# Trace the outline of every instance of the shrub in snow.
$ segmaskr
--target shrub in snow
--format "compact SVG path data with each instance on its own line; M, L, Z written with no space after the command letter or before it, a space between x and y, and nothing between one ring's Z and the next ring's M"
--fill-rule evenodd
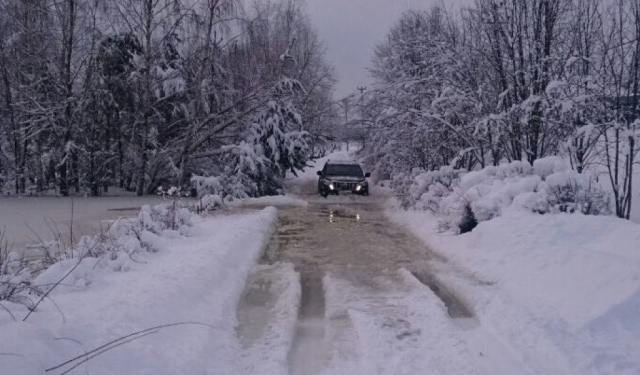
M527 192L515 196L509 209L517 211L527 211L542 214L548 213L550 210L550 206L547 195L543 193L539 192Z
M211 211L219 209L224 207L224 201L220 195L206 195L201 197L198 203L197 208L198 212L207 211Z
M25 264L24 258L14 251L8 254L0 254L0 301L9 301L15 303L23 304L28 307L32 305L31 299L26 296L32 293L29 282L32 277L32 272Z
M192 214L187 208L182 208L179 202L174 201L173 203L162 205L152 207L148 205L142 206L138 219L143 229L151 232L155 234L161 234L163 230L176 230L188 223L192 216Z
M561 212L573 213L577 212L590 215L610 214L610 196L588 177L571 170L568 162L558 157L547 157L534 162L533 166L526 162L517 161L466 173L446 167L430 172L419 171L409 175L398 175L394 181L394 186L405 208L411 207L422 210L428 210L440 216L439 229L463 233L472 229L479 222L490 220L501 215L507 210L518 210L543 214Z
M534 173L544 179L549 176L555 173L564 172L570 170L570 166L569 162L557 156L550 156L544 158L538 159L534 161L533 166Z
M192 183L201 199L208 196L213 197L217 196L230 201L238 199L244 199L253 196L258 195L258 186L246 172L246 168L240 166L246 164L248 159L244 158L239 154L227 154L224 160L230 164L239 166L239 170L236 174L231 171L231 167L225 167L224 173L219 176L207 177L195 176L191 178ZM201 205L200 209L217 209L223 205ZM211 200L216 198L204 199L211 204ZM235 153L241 151L240 149L234 149Z
M527 161L515 161L510 163L505 163L498 166L490 166L478 171L472 171L463 175L460 184L463 191L467 191L475 186L483 184L490 184L494 181L499 180L503 180L511 177L515 178L525 176L529 176L533 174L533 168Z
M412 187L412 185L416 183L415 179L419 174L424 172L421 170L415 170L408 174L406 173L395 174L392 178L390 183L390 187L395 191L395 194L404 208L408 208L413 206L415 204L415 200L411 199L412 195L408 192Z
M536 175L512 177L502 179L485 180L484 183L473 186L466 191L464 195L469 202L474 214L478 221L485 221L490 220L502 214L503 210L511 205L515 197L521 194L536 191L542 181L540 177Z
M416 182L410 190L412 199L416 200L415 206L420 209L425 209L434 212L438 212L442 209L441 204L443 198L451 194L455 188L459 185L460 179L460 175L464 173L464 170L456 170L450 166L444 166L438 170L424 173L416 177Z
M191 182L197 190L199 196L212 195L220 195L223 191L223 187L222 182L220 177L209 177L195 176L191 178Z
M599 186L587 176L573 171L566 171L553 174L547 177L545 181L544 188L551 210L556 212L573 213L577 212L589 215L606 215L611 214L611 205L610 196Z
M452 193L454 188L458 186L460 175L464 173L464 170L457 170L449 166L444 166L438 170L426 172L422 170L415 170L409 175L395 175L392 186L396 191L402 203L405 208L412 207L425 210L429 210L435 213L439 212L441 208L440 205L441 200Z

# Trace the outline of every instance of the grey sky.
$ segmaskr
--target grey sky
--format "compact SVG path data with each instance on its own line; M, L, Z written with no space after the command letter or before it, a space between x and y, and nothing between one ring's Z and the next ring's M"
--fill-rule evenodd
M370 80L367 70L370 64L374 46L382 41L387 32L403 12L408 9L422 9L429 8L432 4L441 3L441 0L306 0L307 8L314 24L328 49L328 60L336 67L339 80L335 94L338 99L355 91L357 86L370 84ZM454 2L467 2L464 0L444 0L445 5Z

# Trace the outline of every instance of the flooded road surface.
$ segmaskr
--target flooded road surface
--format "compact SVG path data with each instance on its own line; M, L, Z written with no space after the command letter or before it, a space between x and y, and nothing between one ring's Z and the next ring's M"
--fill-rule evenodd
M290 375L309 375L322 373L339 362L342 368L349 363L358 363L361 371L364 349L350 312L358 299L362 310L385 318L385 329L397 329L396 336L400 341L421 331L409 323L412 313L404 301L415 297L415 283L430 288L429 298L447 306L450 318L473 318L472 312L431 275L429 266L432 261L443 262L447 261L432 254L424 244L388 220L384 213L384 203L387 197L383 195L364 197L348 195L324 198L315 195L315 182L293 186L297 195L309 202L309 207L283 208L279 210L278 227L260 262L261 264L250 277L238 314L239 325L238 334L248 351L260 352L274 362L278 361L273 354L266 356L268 346L289 345L284 358ZM297 273L299 299L289 312L274 308L287 293L286 286L280 286L275 294L272 280L287 278L276 275L270 267L279 267L283 264L290 265ZM295 316L291 333L281 332L277 336L265 334L260 338L260 333L284 329L288 314ZM403 269L413 280L409 283L399 273ZM348 289L354 290L358 298L346 297Z

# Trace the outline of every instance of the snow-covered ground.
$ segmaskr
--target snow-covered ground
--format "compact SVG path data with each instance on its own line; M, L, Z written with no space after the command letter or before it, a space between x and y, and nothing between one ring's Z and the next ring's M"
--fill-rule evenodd
M566 374L640 374L640 265L640 225L612 217L583 216L579 214L539 215L531 213L513 212L480 224L473 232L457 236L438 233L437 217L424 212L395 210L388 212L393 221L403 225L450 262L436 265L438 277L472 306L482 325L510 343L512 350L522 353L524 363L535 373L558 373L549 370L564 369ZM492 285L478 285L459 278L451 270L457 267L465 269Z
M276 216L274 207L250 214L232 215L204 219L187 230L187 237L171 235L161 239L159 253L139 253L127 272L115 272L108 268L78 267L60 289L56 289L26 322L19 321L28 313L23 306L4 301L7 311L0 310L0 368L2 374L21 375L44 374L46 369L52 368L74 358L79 358L49 373L61 374L79 364L72 373L113 374L237 374L244 365L241 356L240 344L235 335L236 308L248 275L272 233ZM74 263L69 262L51 268L34 280L34 285L51 280L58 280Z

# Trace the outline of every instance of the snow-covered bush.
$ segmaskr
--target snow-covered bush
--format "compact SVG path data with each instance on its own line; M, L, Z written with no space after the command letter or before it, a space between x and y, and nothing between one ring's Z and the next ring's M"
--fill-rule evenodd
M454 188L458 186L460 177L465 171L463 170L457 170L449 166L444 166L438 170L425 172L421 170L414 170L411 175L395 175L392 186L398 193L404 207L414 207L420 209L429 210L435 213L439 212L441 208L440 204L443 198L451 194Z
M573 171L566 171L552 174L546 178L544 185L544 190L551 210L559 212L570 213L579 212L588 215L606 215L611 214L611 203L610 196L603 189L587 176Z
M610 197L600 186L587 176L571 170L568 162L556 156L538 159L533 165L523 161L516 161L465 173L446 166L437 171L416 173L412 176L398 176L394 182L396 191L404 207L431 211L440 217L439 225L441 229L463 233L472 229L479 222L490 220L501 215L508 210L512 211L517 210L541 214L554 213L580 213L590 215L605 215L611 213Z
M570 165L568 161L557 156L550 156L544 158L538 159L534 161L533 166L534 173L544 179L551 175L555 173L564 172L570 170Z
M502 179L498 178L485 180L481 183L472 186L465 192L464 196L469 202L474 214L478 221L483 221L490 220L502 214L503 210L511 205L515 197L523 193L536 192L542 180L538 175L523 175L518 177L509 177Z
M152 207L148 205L143 206L139 214L138 220L143 229L159 235L165 230L176 230L188 224L192 217L192 213L187 209L182 207L178 202L175 201L169 204L160 205Z
M392 176L390 186L394 191L396 196L401 204L405 209L411 207L415 204L415 200L411 199L412 197L410 191L416 182L416 177L421 173L425 172L421 170L415 170L410 173L398 173Z
M225 206L223 199L220 195L211 194L209 195L205 195L200 198L197 207L197 212L212 211L217 210Z
M209 177L195 176L191 178L192 185L197 189L198 196L213 195L221 195L223 191L223 187L222 182L220 177Z
M524 161L516 161L509 163L505 163L498 166L490 166L478 171L472 171L463 175L461 178L461 187L465 192L475 186L485 184L492 184L493 181L500 180L504 180L508 178L516 178L525 176L529 176L533 174L533 169L531 165Z

